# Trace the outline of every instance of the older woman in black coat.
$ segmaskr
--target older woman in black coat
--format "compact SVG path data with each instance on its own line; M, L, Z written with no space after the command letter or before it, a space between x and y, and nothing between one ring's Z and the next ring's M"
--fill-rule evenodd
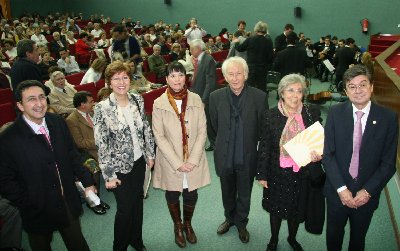
M277 107L271 109L265 113L263 124L263 132L259 151L257 179L264 188L262 204L265 210L270 212L271 238L266 250L277 250L279 230L281 225L282 219L287 219L289 232L288 242L294 250L303 250L301 246L296 240L297 231L300 222L304 222L307 205L307 199L311 186L310 169L317 169L321 170L321 156L314 151L310 152L311 163L304 167L299 167L284 149L283 145L288 142L299 133L317 121L321 121L319 109L303 104L302 100L306 91L305 78L298 74L289 74L280 81L278 88L278 93L280 97Z

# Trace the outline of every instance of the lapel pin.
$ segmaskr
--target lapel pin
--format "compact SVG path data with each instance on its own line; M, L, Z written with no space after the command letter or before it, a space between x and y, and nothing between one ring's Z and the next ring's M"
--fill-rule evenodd
M373 124L376 124L378 122L374 121L373 120Z

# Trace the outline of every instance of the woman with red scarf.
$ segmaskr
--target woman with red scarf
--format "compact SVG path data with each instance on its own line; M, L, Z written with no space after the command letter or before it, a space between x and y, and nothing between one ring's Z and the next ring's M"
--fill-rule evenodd
M197 242L197 238L191 224L191 221L197 200L198 196L197 189L210 183L210 177L208 165L205 152L205 143L207 135L206 128L206 119L203 104L201 99L198 95L187 90L185 83L186 77L185 69L181 63L175 61L168 66L166 79L168 84L168 88L165 93L155 100L153 107L152 120L153 132L157 146L153 180L153 187L162 189L166 191L165 195L170 213L174 224L175 242L181 248L186 246L186 240L193 244ZM182 193L183 200L183 223L181 217L181 211L179 198Z

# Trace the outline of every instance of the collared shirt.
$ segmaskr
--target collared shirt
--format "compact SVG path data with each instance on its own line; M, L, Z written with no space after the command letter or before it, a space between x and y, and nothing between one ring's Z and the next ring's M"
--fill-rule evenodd
M202 52L201 53L197 58L198 62L198 67L200 65L201 61L202 58L205 52L204 51Z
M87 114L88 114L91 119L93 120L92 116L88 113L83 112L78 109L75 110L87 121L87 116L86 118ZM88 120L89 124L90 124L90 123Z
M355 125L357 119L356 112L358 111L362 111L364 114L361 119L362 131L362 133L364 133L366 125L366 124L370 110L371 105L371 101L369 101L367 105L361 110L359 110L352 104L353 109L353 113L354 125Z
M43 120L41 124L37 124L34 122L30 120L24 115L23 114L23 118L35 133L36 134L43 134L40 132L40 128L43 126L45 129L48 135L50 135L45 119L44 117Z

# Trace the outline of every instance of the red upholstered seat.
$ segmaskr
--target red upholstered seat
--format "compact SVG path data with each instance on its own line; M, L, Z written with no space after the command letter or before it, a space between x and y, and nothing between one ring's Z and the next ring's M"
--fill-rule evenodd
M15 102L12 90L10 88L6 88L4 89L0 89L0 104L9 103L15 103Z
M72 44L68 45L68 47L70 55L75 55L76 54L75 51L75 44Z
M144 72L143 74L145 78L149 81L153 83L156 83L157 81L157 77L155 73L151 72Z
M214 58L215 61L220 62L222 63L227 57L227 56L229 52L229 50L224 50L216 52L215 52L210 55Z
M81 79L82 80L85 73L86 72L80 72L78 73L77 73L65 76L65 77L68 82L69 83L73 85L79 85L81 83Z
M98 89L96 87L95 83L91 83L80 85L74 86L74 88L78 91L87 91L91 93L92 93L94 101L96 102L97 100L97 95Z
M168 64L169 63L171 62L171 55L169 54L165 55L162 55L162 56Z
M153 48L151 47L145 47L143 48L145 51L149 56L153 54Z
M222 70L221 68L216 68L217 82L218 85L224 85L225 83L225 79L223 75Z
M97 91L98 91L105 86L105 79L101 79L99 80L95 83L95 84Z
M14 107L14 103L3 103L5 104L0 104L0 126L4 125L5 123L14 121L16 118L16 112Z
M149 92L143 93L142 96L144 100L144 103L145 111L147 115L151 115L152 113L154 100L161 96L166 90L168 86L164 86L158 89L154 90L153 90Z
M150 71L148 61L147 59L143 61L142 67L142 71L145 72L149 72Z

